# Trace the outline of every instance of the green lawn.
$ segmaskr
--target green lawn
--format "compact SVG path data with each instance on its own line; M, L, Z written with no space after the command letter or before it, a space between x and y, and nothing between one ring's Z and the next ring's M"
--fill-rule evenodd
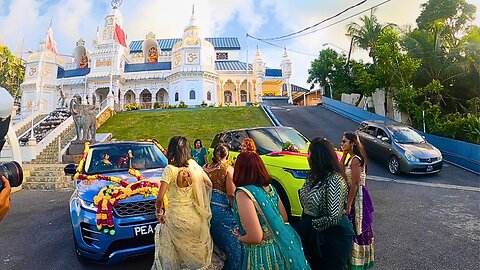
M169 109L145 111L138 111L122 112L115 115L97 130L97 133L112 133L114 138L118 140L137 140L149 138L156 138L166 149L170 138L176 135L186 136L189 140L191 145L196 138L201 139L205 147L209 147L215 135L219 132L227 130L252 127L265 126L271 126L270 122L260 107L248 107L225 107L213 108L213 107L189 109Z

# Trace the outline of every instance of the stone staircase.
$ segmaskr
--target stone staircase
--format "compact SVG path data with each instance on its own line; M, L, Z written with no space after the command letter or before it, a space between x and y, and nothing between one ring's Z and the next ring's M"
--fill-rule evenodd
M15 132L18 138L19 137L23 134L23 133L31 128L31 122L27 123L29 124L25 124ZM35 117L33 123L34 121L34 125L35 125L41 120L47 116L47 114L40 114Z
M74 182L71 176L66 176L63 170L66 164L26 164L24 167L24 181L22 185L22 189L48 190L69 189L73 189L74 185Z
M59 149L58 142L60 139L60 149L62 149L74 138L76 134L74 124L72 124L66 129L54 140L34 159L29 163L36 164L52 164L59 163L58 159L58 155Z

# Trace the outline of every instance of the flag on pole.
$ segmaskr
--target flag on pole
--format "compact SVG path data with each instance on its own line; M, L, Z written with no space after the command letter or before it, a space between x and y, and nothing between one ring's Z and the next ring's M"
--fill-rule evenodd
M53 31L51 27L51 25L48 29L47 33L46 48L56 54L58 54L56 46L56 43L53 38Z
M120 44L125 47L127 47L125 35L124 31L122 30L118 24L115 24L114 39Z

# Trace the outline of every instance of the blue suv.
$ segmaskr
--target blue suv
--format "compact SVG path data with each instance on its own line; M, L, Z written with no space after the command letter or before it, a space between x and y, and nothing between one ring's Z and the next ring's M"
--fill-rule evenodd
M113 264L117 263L128 257L150 253L154 252L154 229L157 223L155 215L155 197L151 196L147 197L137 195L119 201L118 205L113 208L113 220L115 233L110 234L98 229L96 221L97 208L94 204L94 198L103 187L110 185L118 185L104 180L82 181L78 180L70 200L70 213L73 232L74 244L77 257L81 263L93 261L98 263ZM138 180L127 172L131 166L140 171L144 178L153 181L158 181L164 169L168 163L167 159L160 149L153 142L111 142L92 145L89 149L81 174L94 175L114 176L129 182L134 182ZM65 167L65 173L73 175L76 171L77 165L70 164Z

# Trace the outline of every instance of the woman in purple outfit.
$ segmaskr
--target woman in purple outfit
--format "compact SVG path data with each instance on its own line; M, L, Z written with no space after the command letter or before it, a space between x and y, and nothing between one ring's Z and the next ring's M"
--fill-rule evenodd
M356 133L352 132L345 132L341 141L341 147L343 151L342 164L345 164L345 173L347 176L347 181L349 188L346 213L351 221L355 232L355 236L353 245L352 254L349 263L349 269L367 269L371 267L375 264L374 257L374 238L372 229L373 219L373 204L366 186L367 157L363 147Z

